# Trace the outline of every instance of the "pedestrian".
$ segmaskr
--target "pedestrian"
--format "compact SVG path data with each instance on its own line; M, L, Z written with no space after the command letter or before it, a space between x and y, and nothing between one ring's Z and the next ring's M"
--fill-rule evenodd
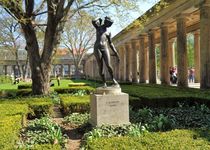
M60 85L60 75L57 75L56 78L58 85L59 87Z

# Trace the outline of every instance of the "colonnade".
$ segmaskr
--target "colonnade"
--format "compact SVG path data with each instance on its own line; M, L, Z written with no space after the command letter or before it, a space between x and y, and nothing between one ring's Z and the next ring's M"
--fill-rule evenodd
M139 29L136 27L129 29L124 29L113 38L114 44L119 53L120 59L120 63L116 63L116 61L112 61L114 68L115 77L120 81L146 83L157 84L157 56L156 51L157 45L160 45L160 84L170 85L170 80L169 67L177 67L177 75L178 79L177 86L182 87L188 87L188 70L190 66L188 65L187 36L190 32L194 37L194 59L195 81L196 83L200 83L201 88L210 88L210 15L210 0L200 0L196 1L192 0L185 0L181 1L177 0L169 1L168 7L162 9L158 15L152 15L144 25L139 27ZM91 78L99 77L96 63L93 55L86 60L86 74ZM155 7L144 14L149 16ZM141 16L137 19L141 20Z
M207 1L203 1L196 11L200 11L199 16L199 21L198 25L189 25L189 20L191 19L189 14L180 12L180 14L173 17L173 23L165 21L161 22L160 25L147 30L147 32L143 32L133 39L125 40L119 44L115 42L119 51L121 59L119 76L119 80L124 81L136 82L139 81L139 83L146 83L147 79L149 83L156 84L157 82L157 73L156 54L155 50L156 48L156 44L160 44L160 76L161 84L170 85L169 68L177 65L177 73L178 79L177 86L182 87L188 87L188 66L187 62L188 58L187 53L187 34L190 33L194 35L194 57L195 81L196 83L201 82L201 88L210 88L210 22L210 0L205 0ZM176 25L176 31L170 31L170 30L172 23ZM175 48L176 46L177 60L175 65ZM137 59L137 55L139 52L139 59ZM139 65L139 68L136 67ZM192 26L194 27L192 30Z

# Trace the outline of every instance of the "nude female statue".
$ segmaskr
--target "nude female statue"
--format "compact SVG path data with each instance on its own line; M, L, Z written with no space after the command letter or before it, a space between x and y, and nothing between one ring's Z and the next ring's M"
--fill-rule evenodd
M114 53L114 56L116 56L118 60L118 62L120 61L119 56L119 55L113 44L111 40L111 33L107 32L107 28L111 26L113 23L113 22L110 17L105 17L104 23L102 25L102 19L100 18L95 18L97 19L93 20L92 21L93 26L96 28L96 39L94 47L94 54L96 58L99 68L99 73L102 79L104 86L102 87L107 87L105 77L103 71L104 67L103 64L103 60L108 69L108 71L115 86L119 87L119 86L118 82L114 79L112 65L111 67L110 57L110 53L108 48L108 44Z

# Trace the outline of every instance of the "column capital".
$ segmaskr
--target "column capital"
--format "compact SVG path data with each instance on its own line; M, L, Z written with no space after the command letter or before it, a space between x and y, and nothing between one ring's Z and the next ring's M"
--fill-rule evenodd
M187 13L181 13L179 14L174 17L176 20L181 19L186 19L189 14Z
M173 39L169 39L169 43L174 43L175 42L175 38L171 38Z
M210 0L206 0L200 3L200 7L210 7Z
M146 33L141 33L140 35L139 33L139 38L144 38L148 36L148 34Z
M148 30L148 34L150 34L155 32L160 28L157 27L155 28L153 28Z
M131 41L127 42L123 45L131 47Z
M169 27L170 23L169 21L164 21L166 22L162 22L160 25L160 29L161 28Z
M140 39L132 39L131 42L132 46L134 44L138 44L139 40Z
M200 35L200 30L197 30L192 33L195 35Z

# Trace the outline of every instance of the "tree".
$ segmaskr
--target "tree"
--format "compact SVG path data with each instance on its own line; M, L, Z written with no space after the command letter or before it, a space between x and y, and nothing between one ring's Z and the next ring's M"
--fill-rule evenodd
M64 28L64 26L68 18L74 16L75 13L83 9L87 10L94 7L93 11L97 9L103 10L108 7L114 6L118 7L127 8L131 6L130 3L136 4L135 3L137 0L130 2L126 0L42 0L38 1L32 0L0 0L0 4L13 18L17 20L20 25L26 41L26 48L28 53L30 66L32 74L32 90L33 94L49 94L49 86L51 67L53 56L56 52L56 48L60 42L61 34ZM40 45L39 45L36 33L37 28L41 26L46 26L44 30L44 42L43 46L40 51ZM44 19L45 17L46 22L41 24L36 21L37 16L41 16L42 14Z
M92 22L91 24L92 17L90 16L85 12L80 12L80 14L78 14L71 18L71 23L69 22L67 23L65 29L64 27L63 42L66 47L67 47L73 58L75 67L75 72L76 78L78 78L79 72L79 68L84 57L88 50L89 50L94 47L93 46L94 41L95 37L95 30L93 27Z
M21 40L23 39L18 22L14 20L11 16L5 15L1 15L0 18L0 29L1 27L0 34L0 45L5 49L9 51L15 58L16 64L18 68L19 75L25 79L26 69L28 68L22 68L20 65L19 55L18 53L20 49L21 45ZM27 66L27 64L28 60L26 55L26 59L25 66ZM1 11L1 14L4 14L3 11Z

